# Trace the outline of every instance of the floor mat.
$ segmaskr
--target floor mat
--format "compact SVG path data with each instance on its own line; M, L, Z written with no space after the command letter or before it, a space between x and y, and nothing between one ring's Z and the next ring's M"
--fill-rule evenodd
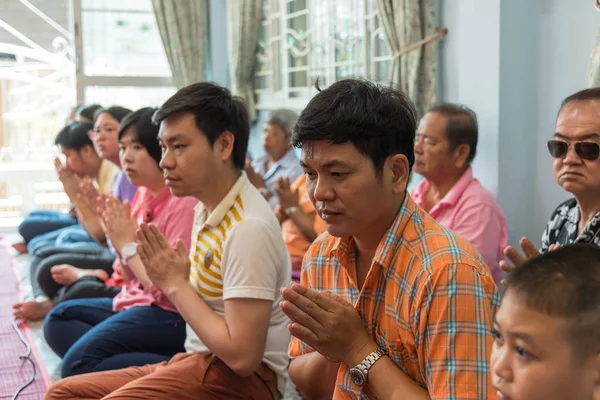
M22 296L19 285L18 272L15 261L9 250L8 244L0 234L0 400L10 399L19 388L30 380L34 372L31 362L18 357L26 353L27 349L12 325L12 305L20 300ZM31 344L31 359L35 363L36 379L20 393L16 400L27 400L42 399L51 381L49 375L41 361L28 326L20 322L19 327L23 336Z

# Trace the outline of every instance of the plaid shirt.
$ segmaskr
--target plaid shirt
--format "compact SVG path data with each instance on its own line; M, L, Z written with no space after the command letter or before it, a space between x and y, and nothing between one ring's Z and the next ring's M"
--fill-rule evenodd
M407 193L405 201L392 225L379 245L361 292L357 287L355 276L355 247L352 238L335 238L325 233L315 241L305 256L301 279L302 284L317 290L329 290L352 303L362 317L365 327L380 346L387 349L391 358L404 373L427 390L432 399L495 399L496 395L491 385L488 362L493 341L491 336L492 318L501 300L490 272L481 257L467 241L444 228L417 206ZM337 377L334 399L365 399L374 398L368 387L364 391L351 382L348 366L341 364ZM294 358L313 350L296 338L292 338L289 354Z

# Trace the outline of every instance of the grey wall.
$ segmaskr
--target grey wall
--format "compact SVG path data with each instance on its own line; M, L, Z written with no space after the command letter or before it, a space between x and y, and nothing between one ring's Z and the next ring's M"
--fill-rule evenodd
M226 1L222 0L209 0L209 36L210 58L208 69L209 80L226 87L230 87L229 64L227 50L227 28Z
M596 11L592 1L536 0L537 32L537 51L532 55L537 61L536 75L538 99L537 103L536 140L537 158L536 156L535 205L534 223L539 237L544 224L558 203L568 196L556 183L551 173L551 159L545 147L545 142L552 136L556 115L560 102L567 96L585 87L590 54L600 22L600 13Z
M527 236L538 243L548 217L558 203L568 196L555 182L551 170L551 161L544 143L552 136L556 113L561 100L568 95L584 87L590 54L600 21L600 13L594 9L594 1L538 0L442 1L442 25L449 27L449 34L442 44L441 60L442 66L442 100L462 102L472 107L478 113L480 126L480 143L474 167L475 174L487 188L496 193L507 217L510 242L515 245L520 237Z
M480 131L477 156L474 163L475 176L492 192L496 194L498 187L498 136L499 92L500 0L441 1L442 10L441 17L443 26L448 28L449 34L441 45L440 63L442 72L441 82L441 101L462 103L472 108L477 112Z
M504 210L509 228L509 243L516 244L522 235L534 239L539 238L542 228L535 223L536 171L536 161L538 152L536 139L538 112L538 79L539 61L536 55L538 51L537 1L504 0L501 11L500 72L499 161L499 187L498 200Z

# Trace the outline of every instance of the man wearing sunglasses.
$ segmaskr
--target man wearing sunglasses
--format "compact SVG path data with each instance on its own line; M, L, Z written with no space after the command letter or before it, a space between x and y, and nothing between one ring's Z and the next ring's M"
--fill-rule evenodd
M509 245L505 250L505 256L516 266L535 256L565 245L575 243L588 243L600 245L600 118L599 114L600 100L600 88L593 88L580 91L566 98L562 103L558 114L554 137L546 143L553 160L553 173L557 183L574 197L560 204L552 214L545 230L542 235L542 246L539 252L528 238L522 238L520 244L523 254ZM504 261L500 263L503 270L510 271L513 267Z

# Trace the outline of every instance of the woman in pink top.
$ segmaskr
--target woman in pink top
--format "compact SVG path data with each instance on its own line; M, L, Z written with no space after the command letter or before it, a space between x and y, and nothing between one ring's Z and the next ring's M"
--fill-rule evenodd
M121 164L131 183L139 187L130 208L128 204L121 204L117 198L106 199L106 208L103 218L107 234L120 256L115 273L128 283L114 299L102 298L70 300L59 304L47 317L44 324L44 334L49 345L63 360L61 372L62 377L91 372L145 365L167 360L176 353L184 351L185 322L165 296L151 283L146 274L144 266L136 252L135 235L138 225L143 222L152 222L166 237L174 248L179 238L189 249L196 200L190 197L178 198L172 195L165 183L159 164L161 153L157 139L158 127L152 123L153 108L143 108L131 114L120 123L119 138Z

